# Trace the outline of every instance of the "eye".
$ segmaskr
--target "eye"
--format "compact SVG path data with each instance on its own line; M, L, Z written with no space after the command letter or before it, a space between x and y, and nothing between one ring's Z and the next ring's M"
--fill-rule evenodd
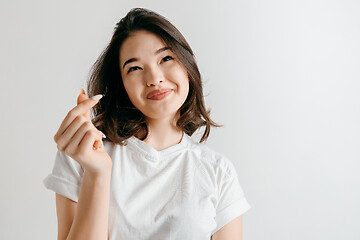
M170 58L170 60L173 59L171 56L167 56L165 57L161 60L168 59Z
M128 68L130 69L126 72L129 73L134 70L136 69L134 68L140 68L136 66L134 67Z

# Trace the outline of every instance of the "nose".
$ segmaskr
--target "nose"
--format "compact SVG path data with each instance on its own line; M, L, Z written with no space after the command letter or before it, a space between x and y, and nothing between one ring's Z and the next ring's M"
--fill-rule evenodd
M146 82L147 86L155 85L155 86L161 83L162 82L164 82L164 75L161 69L157 66L149 66L147 69L145 77L146 77Z

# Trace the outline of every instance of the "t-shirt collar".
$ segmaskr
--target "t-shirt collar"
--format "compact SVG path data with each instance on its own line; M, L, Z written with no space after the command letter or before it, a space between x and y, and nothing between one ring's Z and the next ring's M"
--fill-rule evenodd
M157 150L143 141L139 139L134 136L128 138L130 145L133 146L142 153L145 154L145 157L151 160L156 160L165 156L183 149L186 149L188 145L190 136L184 132L184 134L180 142L174 145L160 151Z

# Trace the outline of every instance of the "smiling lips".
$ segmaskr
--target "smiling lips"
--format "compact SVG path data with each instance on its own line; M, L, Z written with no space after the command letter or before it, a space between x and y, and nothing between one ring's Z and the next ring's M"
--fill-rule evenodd
M172 89L168 88L162 88L160 89L155 90L151 92L147 95L148 100L149 99L156 100L160 100L164 98L169 95L172 91Z

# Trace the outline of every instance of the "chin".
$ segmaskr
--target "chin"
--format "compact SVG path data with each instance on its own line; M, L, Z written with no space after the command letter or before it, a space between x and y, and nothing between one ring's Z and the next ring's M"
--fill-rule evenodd
M147 113L143 113L147 118L156 119L162 119L172 117L176 115L177 111L169 113L168 112L164 113L166 112L157 112Z

